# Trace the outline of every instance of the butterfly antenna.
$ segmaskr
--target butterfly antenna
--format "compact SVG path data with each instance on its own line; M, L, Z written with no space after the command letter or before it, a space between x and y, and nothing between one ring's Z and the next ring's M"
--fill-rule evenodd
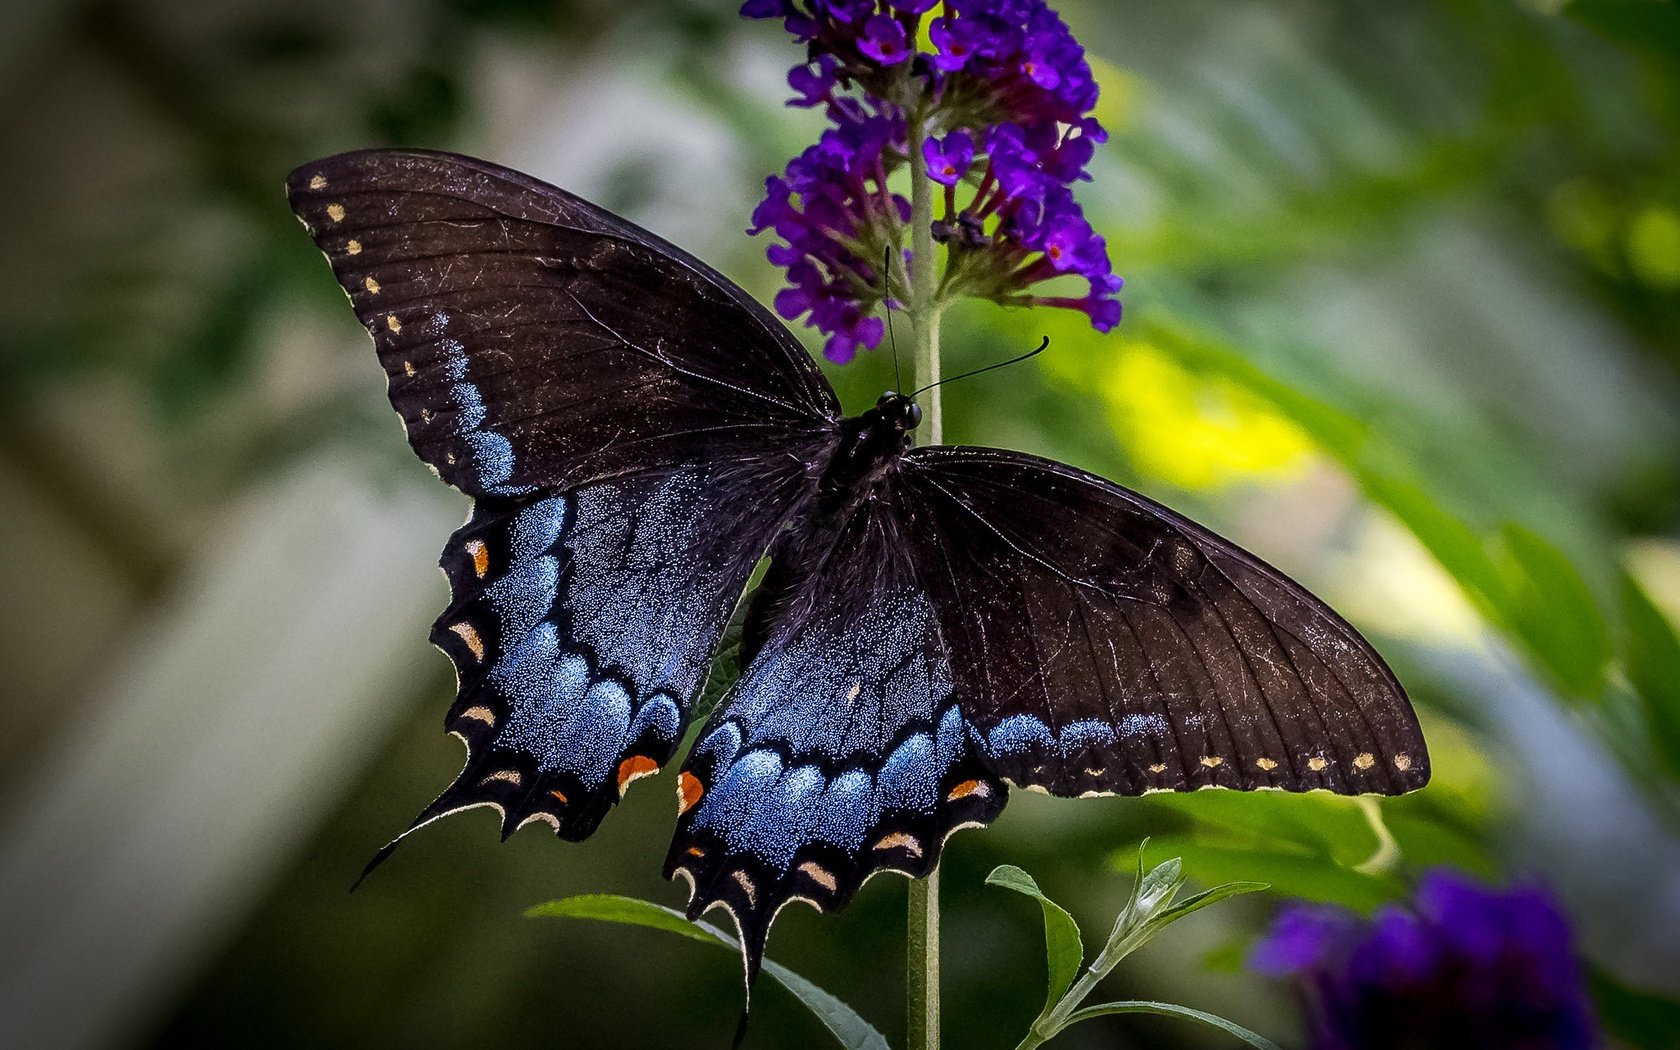
M1030 359L1046 350L1050 344L1050 338L1046 335L1035 349L1007 360L989 365L953 376L946 377L912 392L908 396L912 398L934 387L957 380L967 378Z
M890 263L893 246L888 244L883 250L883 281L884 295L883 304L893 360L895 376L894 390L902 389L902 383L895 335L893 331L891 296L891 270Z

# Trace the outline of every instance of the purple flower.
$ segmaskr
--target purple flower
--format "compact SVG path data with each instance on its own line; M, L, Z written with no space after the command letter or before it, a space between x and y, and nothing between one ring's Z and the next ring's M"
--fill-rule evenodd
M977 51L981 36L981 29L973 19L954 20L947 18L938 18L931 23L930 38L938 50L933 59L936 68L945 72L953 72L961 69Z
M908 41L904 26L892 16L881 14L868 18L863 34L858 41L858 47L866 55L884 65L892 65L906 60L909 56Z
M813 63L794 67L788 74L788 84L798 93L798 97L790 101L789 106L812 107L829 102L838 83L839 61L830 55L820 55Z
M924 141L923 152L929 176L933 181L952 187L960 181L970 168L974 154L974 145L970 135L960 130L949 134L942 142L931 137Z
M931 223L935 239L946 246L947 271L941 294L985 298L1006 305L1046 305L1084 311L1097 331L1108 331L1120 321L1119 278L1113 275L1105 241L1092 228L1068 187L1089 178L1087 169L1107 133L1091 115L1098 91L1083 49L1045 0L946 0L939 17L928 19L934 0L750 0L741 11L750 18L781 18L789 32L806 44L809 61L790 71L791 105L822 108L833 124L815 144L790 162L783 176L767 181L766 197L753 214L752 233L773 231L781 242L767 250L772 262L787 269L790 286L777 308L825 333L827 355L838 360L879 342L877 308L901 297L878 271L883 254L912 240L909 203L887 187L914 149L920 149L930 179L943 186ZM934 51L918 55L915 43L925 28ZM1062 286L1083 278L1086 291ZM909 128L907 107L922 123Z
M1368 921L1335 907L1296 905L1285 908L1249 956L1250 967L1268 976L1293 980L1305 1005L1310 1044L1315 1050L1339 1050L1453 1046L1570 1050L1594 1046L1594 1029L1567 922L1548 895L1533 886L1491 891L1449 871L1426 875L1411 908L1385 907Z

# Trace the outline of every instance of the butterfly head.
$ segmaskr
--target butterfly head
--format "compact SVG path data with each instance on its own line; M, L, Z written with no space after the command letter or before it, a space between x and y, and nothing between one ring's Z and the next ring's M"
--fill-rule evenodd
M906 433L914 429L920 424L922 417L922 409L910 396L889 390L881 395L877 402L876 409L884 422L893 427L901 433Z

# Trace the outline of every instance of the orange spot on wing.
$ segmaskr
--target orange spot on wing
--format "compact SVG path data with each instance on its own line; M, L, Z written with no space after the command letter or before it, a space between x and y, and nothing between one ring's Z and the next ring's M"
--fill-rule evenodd
M680 774L678 782L679 816L691 808L700 800L704 793L704 787L698 778L688 771L684 771Z
M951 790L947 797L949 801L955 801L979 793L989 793L989 789L985 783L977 779L971 779L959 783Z
M461 622L451 625L449 630L459 636L473 654L475 660L482 661L485 651L483 641L471 623Z
M548 793L562 805L567 804L568 800L567 796L562 792L558 790L552 790Z
M623 760L619 766L617 779L619 793L621 798L632 781L658 772L659 764L647 756L635 755Z
M483 579L487 574L489 567L489 553L485 544L477 539L466 542L465 548L471 557L475 574L478 578Z
M691 846L686 851L689 856L699 858L704 856L705 852L701 847Z

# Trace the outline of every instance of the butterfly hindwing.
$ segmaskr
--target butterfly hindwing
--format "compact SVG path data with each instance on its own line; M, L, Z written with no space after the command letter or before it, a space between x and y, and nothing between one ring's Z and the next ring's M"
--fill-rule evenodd
M491 804L502 813L505 834L532 820L546 821L564 839L586 838L634 779L656 772L673 755L729 615L758 557L777 531L803 483L798 471L693 466L669 472L595 483L561 495L478 502L471 519L452 537L441 560L453 598L434 626L433 639L456 663L460 689L445 726L466 741L469 756L460 777L416 820L416 826L460 809Z
M440 152L376 150L337 155L299 168L288 179L288 196L371 334L388 377L389 393L416 452L447 481L472 495L514 496L690 462L774 454L782 444L830 429L839 409L831 390L797 340L744 292L686 253L573 195L494 164Z
M798 898L826 911L843 906L871 874L885 869L920 877L933 868L946 837L958 826L988 824L1004 806L1007 788L982 764L975 735L961 711L937 616L914 575L894 512L877 503L855 515L831 545L796 530L772 556L774 566L757 592L744 634L743 674L698 737L679 777L681 817L666 864L667 876L682 874L691 885L690 916L722 905L740 926L749 973L756 970L770 923L781 906Z
M1371 646L1322 602L1256 557L1142 496L1072 467L1004 450L937 447L913 450L903 461L901 493L917 527L911 541L940 617L967 717L984 736L988 760L1001 777L1066 796L1217 787L1397 794L1423 786L1430 773L1423 737L1403 689Z

